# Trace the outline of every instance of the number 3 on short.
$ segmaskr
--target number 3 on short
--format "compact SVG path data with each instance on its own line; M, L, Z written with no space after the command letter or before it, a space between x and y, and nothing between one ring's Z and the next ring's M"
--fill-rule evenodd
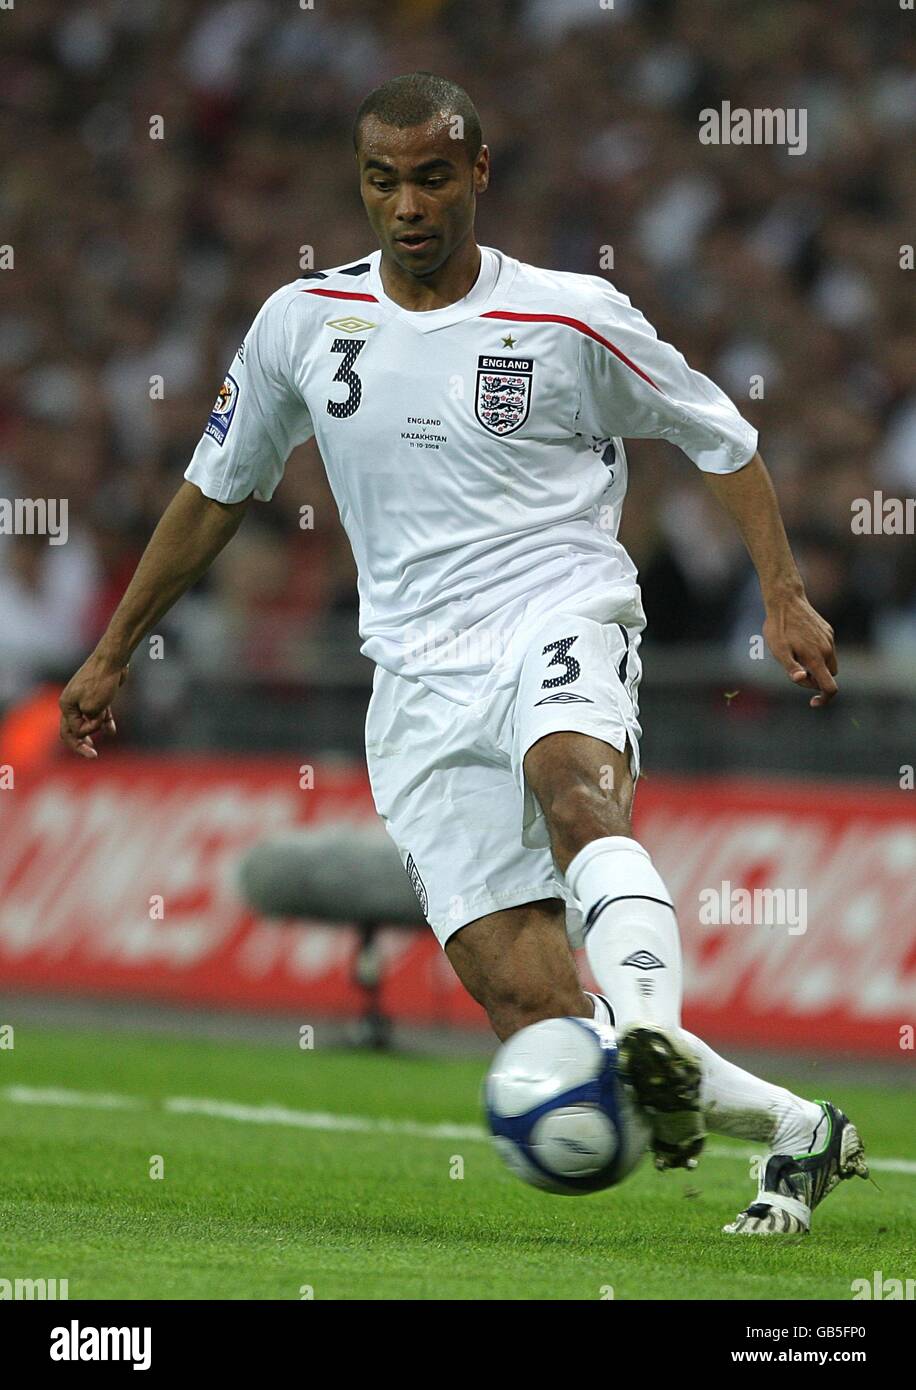
M548 665L550 667L563 663L565 667L565 673L561 676L545 679L542 683L542 688L549 688L570 683L578 678L581 673L580 663L573 657L568 654L571 646L578 638L574 635L547 644L543 650L543 656L550 652L555 653Z

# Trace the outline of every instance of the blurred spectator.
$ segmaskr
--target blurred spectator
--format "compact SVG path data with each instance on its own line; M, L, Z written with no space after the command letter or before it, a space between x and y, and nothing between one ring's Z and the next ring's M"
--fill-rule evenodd
M50 546L45 536L27 535L8 539L0 549L0 699L5 703L27 693L40 679L78 663L88 636L88 604L97 584L97 562L92 548L84 536L71 534L66 544Z

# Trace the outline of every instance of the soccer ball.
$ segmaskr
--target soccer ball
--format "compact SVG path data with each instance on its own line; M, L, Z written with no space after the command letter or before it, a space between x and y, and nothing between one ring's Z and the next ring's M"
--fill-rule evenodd
M613 1186L633 1171L648 1144L649 1130L618 1076L616 1039L612 1030L587 1019L570 1017L545 1020L521 1030L498 1049L485 1082L485 1101L488 1120L495 1145L509 1168L524 1181L544 1190L565 1195L581 1195Z

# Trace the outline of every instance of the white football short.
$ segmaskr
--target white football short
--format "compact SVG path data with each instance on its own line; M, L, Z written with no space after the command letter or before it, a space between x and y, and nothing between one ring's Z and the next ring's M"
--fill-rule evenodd
M597 737L623 752L629 739L631 771L638 777L640 730L637 697L641 668L638 651L642 629L556 611L546 616L527 645L516 683L500 687L470 705L455 704L414 678L405 678L377 666L366 723L367 764L375 805L399 852L428 922L443 946L458 929L485 914L546 898L561 898L567 905L567 927L576 945L582 917L552 857L544 814L524 778L523 761L528 748L550 732L577 731Z

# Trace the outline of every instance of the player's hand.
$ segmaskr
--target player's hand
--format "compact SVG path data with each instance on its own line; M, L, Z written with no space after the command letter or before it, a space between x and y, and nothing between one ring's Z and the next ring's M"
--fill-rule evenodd
M817 691L809 703L812 708L824 707L837 693L837 662L833 629L813 608L803 595L787 600L769 610L764 625L764 635L771 652L783 666L794 684Z
M94 652L76 673L63 691L59 702L61 710L60 739L73 751L86 759L95 759L99 755L93 740L100 735L117 733L111 705L117 691L127 678L129 666L117 667L108 664Z

